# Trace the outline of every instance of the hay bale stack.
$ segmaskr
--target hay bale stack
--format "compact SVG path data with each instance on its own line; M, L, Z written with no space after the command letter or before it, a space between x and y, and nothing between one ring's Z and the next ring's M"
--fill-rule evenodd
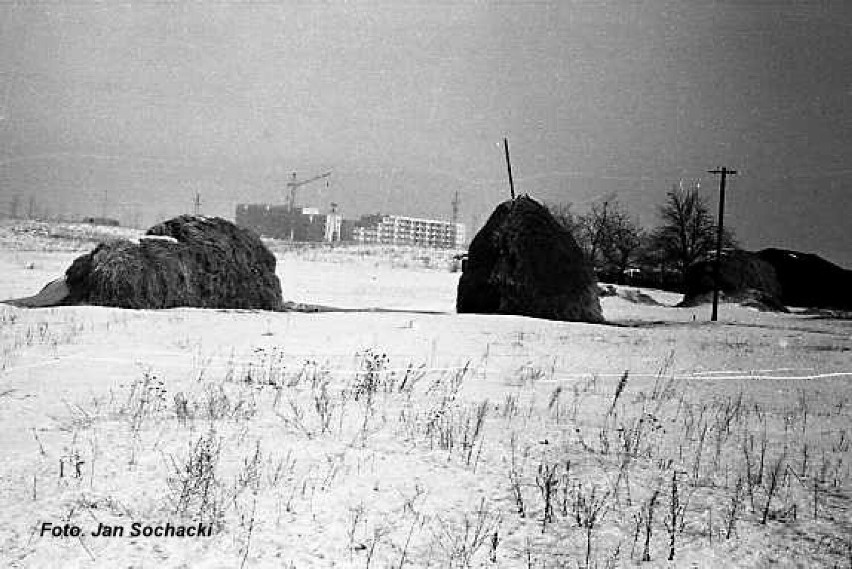
M773 266L754 253L742 250L724 251L720 267L720 290L726 301L761 305L774 310L787 311L781 299L782 289ZM715 260L704 260L693 264L687 270L684 281L685 295L679 306L690 307L711 301L715 277Z
M569 321L603 322L596 280L592 268L569 232L555 220L546 207L526 195L500 204L470 244L467 262L459 281L457 293L457 312L462 313L510 314Z
M281 286L275 273L276 259L255 234L220 218L184 215L152 227L138 243L124 240L100 244L91 252L76 259L68 269L65 278L69 293L62 304L87 304L131 308L147 308L151 309L186 307L278 310L282 307Z

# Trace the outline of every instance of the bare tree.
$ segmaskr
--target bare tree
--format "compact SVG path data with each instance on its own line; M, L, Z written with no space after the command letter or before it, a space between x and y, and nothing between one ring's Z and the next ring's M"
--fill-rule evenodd
M621 279L640 248L642 231L639 226L630 216L622 204L612 195L594 204L589 211L581 215L577 215L573 212L571 204L549 204L548 208L560 224L570 231L586 256L598 270L611 271Z
M578 238L578 216L575 215L572 209L572 204L570 203L547 203L546 206L555 219L574 236L575 240Z
M594 203L590 211L578 218L578 232L580 245L584 250L588 259L597 267L601 266L601 256L608 243L613 214L621 208L614 197L609 197L601 201Z
M604 260L613 269L619 283L623 283L625 274L630 265L634 260L643 242L643 232L638 223L633 220L625 210L616 203L610 210L605 228L602 252Z
M682 275L693 262L704 258L715 248L717 227L710 213L705 199L700 196L695 188L687 189L676 186L667 193L665 203L660 207L659 212L663 223L654 232L655 246L661 250L664 258L674 263ZM734 241L730 233L726 233L723 240L728 246L733 245Z

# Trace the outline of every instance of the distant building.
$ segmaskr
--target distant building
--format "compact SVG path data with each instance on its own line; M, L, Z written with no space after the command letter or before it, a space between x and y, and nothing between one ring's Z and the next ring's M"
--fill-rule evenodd
M235 223L239 226L250 229L265 237L284 239L306 242L313 242L332 241L336 237L339 241L340 235L339 229L335 231L335 227L339 227L339 216L335 214L323 215L315 208L296 208L292 211L286 206L282 206L263 204L239 204L236 209Z
M343 219L341 215L335 213L326 214L326 221L324 231L324 241L329 242L337 242L343 239L342 231Z
M464 224L455 224L446 221L425 219L391 215L386 215L374 220L361 219L366 222L360 224L353 229L353 239L360 243L372 243L394 245L408 245L435 248L463 248L466 236Z
M354 241L360 243L369 243L395 245L408 245L435 248L463 248L466 240L465 226L444 221L376 214L362 216L359 220L344 219L339 213L321 214L317 208L295 208L292 212L288 206L261 204L238 204L236 211L235 221L238 226L250 229L265 237L305 242L325 242Z

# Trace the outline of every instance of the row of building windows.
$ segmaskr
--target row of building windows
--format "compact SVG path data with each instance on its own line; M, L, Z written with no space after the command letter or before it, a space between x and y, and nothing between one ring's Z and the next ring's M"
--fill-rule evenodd
M463 248L465 241L465 226L461 224L454 224L450 222L395 216L384 216L376 225L355 228L354 237L356 241L364 243L373 243L399 245L415 245L439 248Z

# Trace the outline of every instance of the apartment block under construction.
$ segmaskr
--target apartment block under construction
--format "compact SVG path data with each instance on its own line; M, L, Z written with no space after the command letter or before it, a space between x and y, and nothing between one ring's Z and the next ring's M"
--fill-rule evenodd
M289 206L279 206L267 204L239 204L236 209L235 221L237 225L253 230L262 236L301 242L334 242L342 240L341 230L342 222L341 216L335 213L321 214L317 208L311 208L297 207L291 210Z

